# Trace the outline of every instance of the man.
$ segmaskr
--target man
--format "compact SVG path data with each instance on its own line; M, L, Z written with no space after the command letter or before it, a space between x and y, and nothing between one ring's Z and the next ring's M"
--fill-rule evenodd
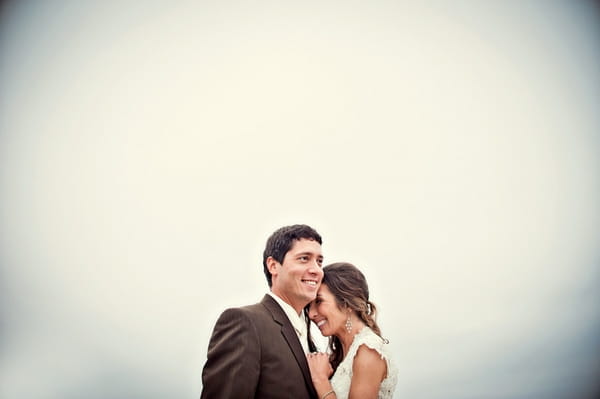
M258 398L262 399L301 398L317 398L311 379L306 357L308 350L306 324L302 309L315 298L323 276L322 266L323 258L321 249L322 239L314 229L306 225L293 225L278 229L269 237L263 255L263 268L270 290L258 304L225 310L217 321L208 348L207 359L202 373L203 387L200 399L219 399Z

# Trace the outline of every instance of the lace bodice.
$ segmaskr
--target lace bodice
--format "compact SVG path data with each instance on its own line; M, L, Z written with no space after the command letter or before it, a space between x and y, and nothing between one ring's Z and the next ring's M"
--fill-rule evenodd
M384 348L385 343L383 339L374 333L369 327L365 326L355 337L349 349L348 353L338 367L334 375L331 379L331 383L338 399L347 399L349 394L352 376L352 368L354 358L360 346L365 345L370 348L376 350L386 362L387 366L387 377L382 381L378 395L378 399L392 399L397 382L397 371L394 364L390 360Z

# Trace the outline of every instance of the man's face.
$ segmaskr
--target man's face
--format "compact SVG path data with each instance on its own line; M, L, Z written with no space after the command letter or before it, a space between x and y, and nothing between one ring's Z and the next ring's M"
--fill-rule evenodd
M321 250L321 246L317 241L306 239L295 240L290 250L286 253L282 263L277 262L274 258L270 257L267 260L267 266L272 275L272 291L295 309L299 313L305 305L314 300L323 276L322 266L323 258Z

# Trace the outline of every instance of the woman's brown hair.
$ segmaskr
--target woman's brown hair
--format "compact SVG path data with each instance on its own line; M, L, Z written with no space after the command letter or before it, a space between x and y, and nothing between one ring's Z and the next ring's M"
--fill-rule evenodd
M376 322L376 308L374 304L369 301L369 291L367 282L362 272L352 264L344 262L329 264L323 268L324 274L322 284L326 285L334 296L336 300L338 308L344 310L349 309L355 313L360 319L378 335L381 336L381 332L379 327ZM335 335L329 337L330 362L334 371L334 373L344 357L343 348L340 341ZM314 352L316 349L311 337L309 327L309 349ZM307 323L310 328L310 320L307 316ZM305 309L305 314L308 314L308 305Z

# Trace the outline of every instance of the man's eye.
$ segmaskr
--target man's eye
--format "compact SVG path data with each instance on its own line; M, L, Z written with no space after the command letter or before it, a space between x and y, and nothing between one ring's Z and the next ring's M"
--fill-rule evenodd
M306 256L302 256L298 258L300 259L299 260L303 261L307 261L308 259L308 257Z

